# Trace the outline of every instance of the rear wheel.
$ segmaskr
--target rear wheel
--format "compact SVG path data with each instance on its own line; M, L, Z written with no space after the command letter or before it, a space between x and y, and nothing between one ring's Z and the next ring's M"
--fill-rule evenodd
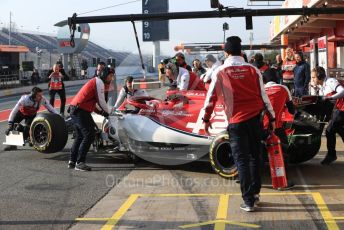
M234 179L237 175L238 174L236 165L235 165L233 157L231 153L231 149L229 141L229 137L228 133L222 133L215 137L210 146L210 155L209 153L210 161L211 165L215 172L221 176L222 177L229 179Z
M30 127L30 139L33 146L37 151L44 153L54 153L62 150L65 146L67 142L68 137L68 133L66 125L64 119L60 115L48 113L37 114Z
M324 124L319 124L315 121L308 119L302 119L294 121L293 127L295 131L293 135L289 136L289 146L288 150L289 158L289 162L293 164L297 164L305 162L313 158L319 151L321 144L321 138L324 126Z

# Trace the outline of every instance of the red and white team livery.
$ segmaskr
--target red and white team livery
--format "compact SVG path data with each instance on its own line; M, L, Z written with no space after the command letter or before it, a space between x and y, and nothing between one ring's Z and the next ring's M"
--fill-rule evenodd
M17 103L14 108L11 112L9 117L9 121L13 121L14 117L17 113L19 111L25 116L35 116L37 113L41 105L43 105L49 112L53 113L58 114L56 110L53 108L45 97L42 97L42 99L40 102L36 102L32 97L31 95L23 95Z

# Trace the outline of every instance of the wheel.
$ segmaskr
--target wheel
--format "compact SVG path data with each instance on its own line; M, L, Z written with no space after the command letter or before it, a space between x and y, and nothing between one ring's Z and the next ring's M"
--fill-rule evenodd
M62 150L65 146L67 142L68 136L67 128L64 119L60 115L48 113L41 113L36 116L33 121L30 127L30 139L33 146L37 151L44 153L54 153Z
M293 134L288 137L289 141L288 153L289 155L289 162L293 164L297 164L308 161L313 158L319 151L321 144L321 139L322 133L324 126L323 124L319 124L309 119L302 119L294 121L293 126L295 130Z
M228 133L222 133L215 137L210 146L210 152L209 156L211 165L214 171L222 177L228 179L234 179L237 175L238 174L236 164L235 166L234 160L231 154L231 149L229 141L229 137Z

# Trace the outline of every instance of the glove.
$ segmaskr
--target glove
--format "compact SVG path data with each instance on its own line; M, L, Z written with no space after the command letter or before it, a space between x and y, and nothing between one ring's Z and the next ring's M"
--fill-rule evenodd
M109 116L109 114L107 112L103 111L101 115L105 117L106 118L110 117Z
M8 126L8 128L5 132L6 135L9 135L10 131L14 130L13 129L13 125L11 122Z

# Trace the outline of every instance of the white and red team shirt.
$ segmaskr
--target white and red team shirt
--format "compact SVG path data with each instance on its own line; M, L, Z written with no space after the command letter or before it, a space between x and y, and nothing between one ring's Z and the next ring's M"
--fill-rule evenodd
M189 85L190 77L189 71L186 69L181 67L177 67L179 68L179 73L176 80L178 90L188 90Z
M48 100L44 97L43 96L40 102L35 102L31 95L23 95L17 103L11 112L8 121L12 123L15 117L19 110L24 116L26 116L31 117L36 115L41 105L43 105L49 112L53 113L58 114L58 113L51 105Z
M61 73L57 74L52 73L52 75L50 77L49 89L52 90L62 90L63 88L63 83L62 78L63 80L63 75Z
M329 96L334 99L336 99L336 102L335 107L339 110L344 111L344 88L340 82L335 78L326 78L323 87L323 91L325 96Z
M287 102L292 101L292 97L290 92L288 88L286 86L272 82L268 82L265 86L265 90L268 97L275 113L276 124L276 128L281 128L283 124L282 117L283 113L285 109L286 105ZM267 115L265 115L264 118L263 122L264 126L264 129L268 129L269 119Z
M70 104L74 106L76 106L83 110L90 112L96 111L95 110L97 104L100 108L100 109L109 114L111 111L108 106L105 100L105 87L103 82L99 77L95 77L90 80L84 85L73 99Z
M128 91L123 87L120 91L116 102L114 106L114 109L118 109L123 103L125 100L126 99L135 96L149 96L149 95L146 90L142 89L134 89L133 92Z
M282 75L283 75L283 80L290 81L292 81L294 78L294 73L293 71L296 65L296 61L294 60L285 60L282 65L282 70L284 71Z
M262 76L259 70L251 64L245 62L241 56L231 56L226 59L224 65L218 67L212 76L211 83L206 98L204 108L205 112L204 119L209 120L215 107L216 102L221 102L224 106L229 123L237 123L245 121L256 116L266 108L271 118L275 117L274 111L268 98L265 92Z
M219 61L218 61L214 63L212 67L207 69L206 73L200 76L201 80L205 83L209 83L211 80L212 75L215 70L220 66L221 66L221 62Z

